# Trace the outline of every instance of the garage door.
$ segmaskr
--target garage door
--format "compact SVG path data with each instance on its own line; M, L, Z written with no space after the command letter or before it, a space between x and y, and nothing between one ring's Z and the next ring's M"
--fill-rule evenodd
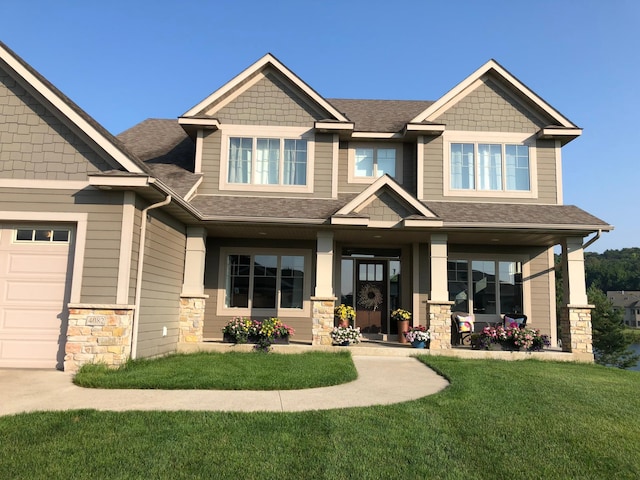
M67 318L66 305L68 301L71 271L69 257L72 229L66 226L21 226L0 224L0 367L33 368L62 368L66 335Z

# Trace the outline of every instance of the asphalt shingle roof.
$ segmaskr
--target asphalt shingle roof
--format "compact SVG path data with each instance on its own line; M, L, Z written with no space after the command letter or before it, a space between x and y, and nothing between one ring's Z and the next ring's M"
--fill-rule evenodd
M433 104L433 101L402 100L369 100L347 99L327 99L331 104L348 118L355 123L355 131L372 132L398 132L413 118Z

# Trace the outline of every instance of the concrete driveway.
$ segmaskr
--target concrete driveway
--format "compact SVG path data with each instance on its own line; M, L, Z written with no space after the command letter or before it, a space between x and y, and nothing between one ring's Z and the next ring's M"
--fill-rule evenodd
M397 403L416 399L433 394L445 388L449 383L414 357L353 356L353 360L358 372L357 380L343 385L299 390L256 391L202 390L115 390L82 388L72 384L72 374L51 370L0 369L0 416L24 412L80 409L92 409L110 411L141 410L158 410L175 411L182 410L205 411L299 411L370 406Z

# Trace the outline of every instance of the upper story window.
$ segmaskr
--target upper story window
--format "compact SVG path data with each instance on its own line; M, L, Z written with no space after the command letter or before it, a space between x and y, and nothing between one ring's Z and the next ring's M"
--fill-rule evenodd
M467 143L451 143L451 189L488 190L499 191L503 190L530 191L529 149L527 145L497 144Z
M224 126L222 133L220 183L220 190L273 191L288 191L309 192L313 189L314 139L312 130L298 127L281 127L238 125Z
M445 132L444 153L445 184L444 189L445 195L466 196L507 196L517 198L537 198L536 164L535 160L536 152L535 143L530 134L498 133L491 132Z
M387 174L399 180L400 176L401 162L401 149L393 145L386 144L370 145L358 144L360 145L352 145L349 151L349 181L357 183L369 183L373 180Z
M270 138L250 137L229 137L228 164L228 184L283 185L295 185L304 186L307 182L307 139Z

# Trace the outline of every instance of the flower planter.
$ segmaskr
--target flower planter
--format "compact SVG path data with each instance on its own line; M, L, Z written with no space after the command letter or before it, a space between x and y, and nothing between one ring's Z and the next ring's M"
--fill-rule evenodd
M418 349L422 349L426 348L426 341L416 341L418 340L414 341L413 340L412 345L413 347Z
M272 340L272 344L281 344L288 345L289 343L289 336L283 336L279 337L274 337Z
M350 344L350 342L349 341L345 341L340 343L334 344L337 346L349 346Z
M408 343L407 339L405 337L404 332L409 330L409 320L400 320L402 321L397 321L398 335L398 342L403 344Z

